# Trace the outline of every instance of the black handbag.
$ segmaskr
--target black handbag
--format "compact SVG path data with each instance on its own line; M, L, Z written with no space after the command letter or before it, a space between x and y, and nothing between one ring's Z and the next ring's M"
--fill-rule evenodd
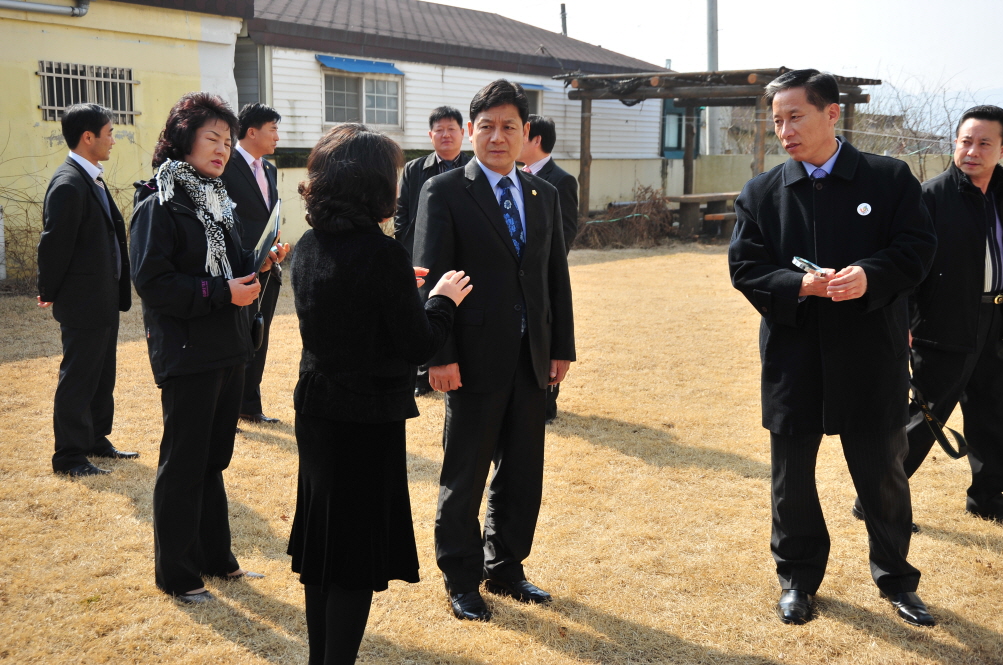
M918 389L913 384L910 399L922 412L926 423L943 450L951 459L960 459L968 455L968 444L963 435L952 429L945 426L930 410ZM953 447L944 431L945 429L951 434L957 443L957 450Z
M252 319L250 327L250 335L254 351L258 351L262 345L264 336L264 317L261 309L262 297L266 288L272 272L268 271L265 282L257 298L258 308Z

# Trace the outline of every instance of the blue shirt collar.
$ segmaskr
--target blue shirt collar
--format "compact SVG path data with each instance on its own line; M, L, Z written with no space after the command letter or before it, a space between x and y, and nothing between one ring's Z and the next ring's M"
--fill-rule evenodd
M497 193L498 183L504 176L488 168L478 160L476 160L478 165L488 179L493 191ZM521 182L517 173L517 168L514 163L511 171L507 175L513 183L515 188L521 193Z
M825 163L820 166L813 165L807 162L802 162L809 176L818 168L821 168L829 176L841 150L843 143L843 137L836 137L837 143L837 150Z

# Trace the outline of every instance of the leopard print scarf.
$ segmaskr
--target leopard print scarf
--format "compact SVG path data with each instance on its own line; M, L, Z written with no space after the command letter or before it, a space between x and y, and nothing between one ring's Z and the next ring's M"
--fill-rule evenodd
M192 166L184 161L168 160L159 167L155 177L157 185L159 202L163 204L173 198L176 183L180 183L195 205L197 216L204 226L207 243L206 269L212 276L224 276L227 280L232 279L232 270L227 257L224 233L231 230L234 224L233 211L233 204L220 178L207 178L200 176Z

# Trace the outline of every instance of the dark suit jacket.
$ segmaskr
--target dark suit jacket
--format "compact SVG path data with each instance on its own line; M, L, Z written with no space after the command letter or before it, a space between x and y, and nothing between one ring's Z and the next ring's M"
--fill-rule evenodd
M931 270L912 298L913 308L912 332L914 346L927 346L953 352L972 353L976 351L981 303L985 278L987 225L996 221L992 204L961 170L952 163L946 171L923 184L923 199L932 217L938 239L938 249ZM1003 208L1003 167L996 165L987 193L994 196L997 209Z
M860 152L845 142L829 177L812 182L802 163L791 160L749 181L736 201L737 222L728 254L733 282L762 316L760 335L763 425L772 432L788 434L887 432L907 424L908 360L908 294L925 278L937 246L932 223L922 202L920 185L903 161ZM864 268L868 288L863 298L840 302L812 296L799 303L798 295L803 274L790 263L796 255L837 271L852 264Z
M438 166L435 151L425 157L417 158L407 163L404 169L400 185L400 190L394 226L394 237L403 244L409 253L413 255L414 237L414 226L418 211L419 198L422 188L426 181L438 174ZM458 164L457 169L461 169L472 159L467 155L461 152L457 160Z
M559 166L551 158L535 175L547 181L557 189L559 196L565 245L569 253L578 230L578 219L579 189L577 179Z
M277 187L277 170L275 166L263 160L263 165L269 189L270 207L266 205L252 171L243 156L234 148L226 167L222 179L229 195L236 204L235 216L240 225L241 246L246 249L253 249L265 227L278 196ZM281 280L281 269L275 271L274 279Z
M444 272L451 269L463 270L470 275L473 289L457 310L453 331L443 347L427 364L433 366L458 362L464 391L489 392L510 382L520 353L522 308L526 308L527 332L534 370L540 389L548 384L550 359L575 360L574 333L571 290L557 192L546 180L518 171L524 193L527 242L520 262L490 184L476 159L466 165L428 181L422 189L415 229L415 263L431 270L421 291L426 296Z
M44 225L38 246L38 289L42 301L52 302L53 317L63 325L82 328L96 328L114 325L118 321L118 311L127 311L131 306L130 270L124 221L113 199L102 190L73 159L68 158L56 171L47 189L44 205ZM120 256L119 279L115 279L115 246L117 242ZM110 218L98 197L106 197L111 214Z

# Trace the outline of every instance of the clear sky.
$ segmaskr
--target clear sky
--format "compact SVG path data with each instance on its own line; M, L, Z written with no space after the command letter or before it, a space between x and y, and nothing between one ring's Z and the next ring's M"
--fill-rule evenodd
M842 75L882 79L906 90L947 90L963 92L961 103L1003 103L1003 0L851 0L816 2L770 3L753 0L718 0L719 68L723 70L786 66L792 68L812 67ZM661 66L669 58L677 71L705 71L707 67L707 12L705 0L566 0L569 36ZM495 13L560 33L560 0L434 0L440 3Z

